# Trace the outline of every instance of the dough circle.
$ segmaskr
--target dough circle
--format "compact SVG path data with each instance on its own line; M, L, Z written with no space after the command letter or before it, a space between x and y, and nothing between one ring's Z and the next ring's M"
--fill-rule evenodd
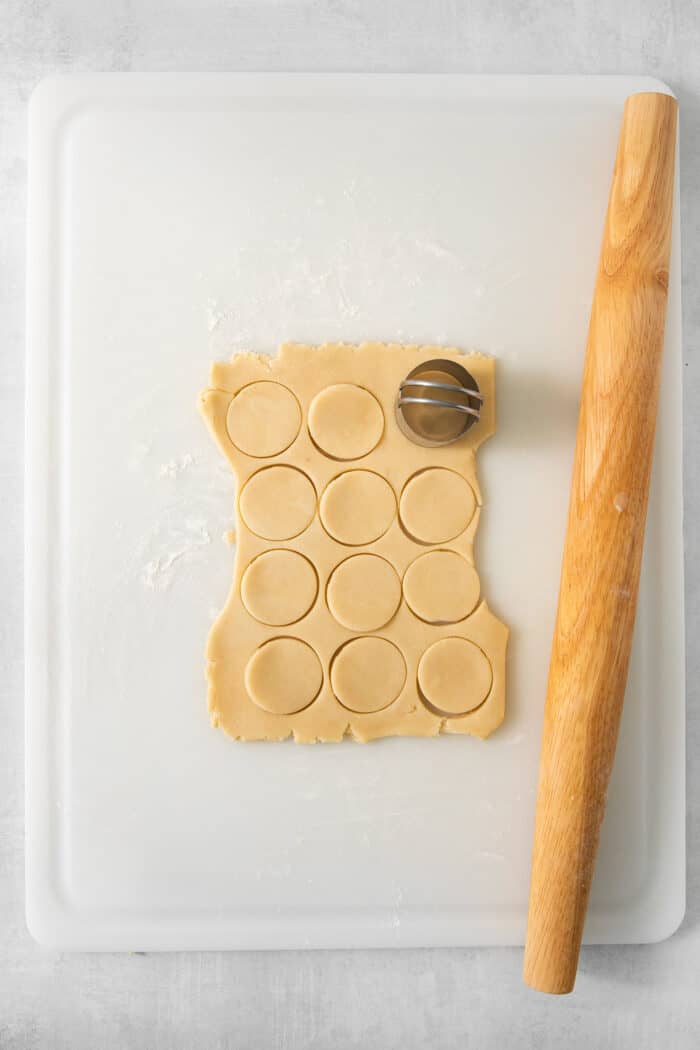
M384 417L380 404L372 394L362 387L347 382L326 387L313 398L308 411L308 427L312 440L321 452L332 458L340 460L351 460L361 458L369 453L377 446L384 429Z
M477 645L463 638L449 637L438 640L425 651L418 664L418 681L419 689L428 707L441 714L456 716L465 714L480 706L489 694L493 678L491 665L487 657Z
M266 642L255 651L245 669L245 687L252 702L264 710L274 714L287 715L300 711L309 706L317 697L323 681L323 674L321 664L314 650L303 641L292 637L279 637Z
M406 664L401 652L394 644L385 639L377 637L363 637L351 640L338 651L332 662L330 675L333 692L343 707L356 713L368 713L382 710L395 701L403 688L406 678Z
M372 554L356 554L340 563L331 574L327 588L327 604L334 618L343 626L351 630L364 632L377 630L385 625L394 615L399 606L401 598L401 583L393 566L383 558Z
M262 553L251 561L243 574L241 582L241 599L249 614L261 623L274 626L285 626L300 620L313 606L318 590L318 578L312 563L304 556L291 550L273 549Z
M261 469L251 476L242 489L239 500L239 508L243 521L252 532L262 538L275 541L291 539L305 530L312 521L316 506L316 494L313 484L303 472L293 467L282 465L276 465Z
M467 617L476 607L480 591L479 577L475 569L465 558L453 551L437 550L420 555L407 569L403 581L403 594L407 605L418 618L427 622L437 624L455 623Z
M321 496L319 511L322 524L331 537L344 544L358 546L372 543L387 532L396 514L396 499L392 488L382 476L367 470L356 469L344 472L331 481Z
M295 395L284 386L272 381L259 381L242 388L233 398L227 411L226 426L231 442L242 452L254 458L266 458L279 454L291 445L299 432L301 421L301 410Z
M408 480L401 495L400 504L400 518L406 532L417 541L428 544L448 542L464 531L472 519L477 504L473 488L460 474L445 468L429 468L416 474Z

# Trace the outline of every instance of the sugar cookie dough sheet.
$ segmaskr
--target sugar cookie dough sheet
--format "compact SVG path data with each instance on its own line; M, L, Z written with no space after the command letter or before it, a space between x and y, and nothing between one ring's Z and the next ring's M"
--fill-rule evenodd
M360 741L391 735L432 736L442 732L488 736L504 719L507 628L491 613L483 597L472 550L482 505L475 464L476 448L494 432L494 360L439 347L370 344L283 345L277 357L240 354L211 368L211 387L200 396L200 410L233 471L237 490L237 545L233 581L226 605L213 627L207 645L208 704L213 725L240 740L338 741L347 734ZM419 363L437 358L458 361L475 377L485 400L481 419L455 444L439 448L419 447L400 432L393 409L400 381Z

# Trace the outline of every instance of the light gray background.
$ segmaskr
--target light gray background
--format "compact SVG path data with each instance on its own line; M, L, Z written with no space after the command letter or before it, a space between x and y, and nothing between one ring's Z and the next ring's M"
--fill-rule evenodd
M700 726L698 715L698 547L700 412L698 261L700 226L700 4L695 0L454 0L191 0L0 0L0 492L0 601L0 1049L13 1048L163 1048L319 1048L436 1048L657 1047L690 1048L700 1041ZM642 73L658 76L674 87L681 104L681 170L684 273L686 576L688 669L688 911L679 933L659 946L584 949L576 992L565 1000L539 996L522 986L520 950L59 956L36 947L25 930L23 913L22 519L24 238L26 191L26 104L32 88L47 73L103 70L327 70L510 73Z

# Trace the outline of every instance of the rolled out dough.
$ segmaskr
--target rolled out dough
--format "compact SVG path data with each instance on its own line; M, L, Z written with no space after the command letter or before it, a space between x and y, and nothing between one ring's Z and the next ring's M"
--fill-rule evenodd
M384 427L384 418L381 407L374 396L361 386L348 383L330 385L319 392L313 399L309 407L308 422L309 432L317 448L325 455L340 460L354 460L368 455L380 440Z
M290 446L296 437L301 423L301 410L296 398L287 388L277 382L255 382L240 390L232 400L227 413L226 426L230 440L239 450L253 457L264 458L275 456Z
M270 640L259 647L250 658L245 668L245 686L249 699L262 710L278 715L294 714L308 707L318 695L323 679L322 667L314 650L304 642L294 637L278 637Z
M401 522L409 535L420 543L429 544L444 543L454 539L468 527L477 505L475 495L468 481L455 471L442 468L431 468L419 472L409 479L401 494L400 507Z
M383 558L373 554L364 553L352 556L340 563L333 571L329 579L326 596L329 610L338 623L351 630L362 632L373 631L385 626L397 611L401 598L401 583L394 567Z
M306 529L314 517L316 506L316 494L312 482L302 471L286 465L266 467L253 474L243 487L239 502L240 515L251 532L264 539L273 540L286 540L295 537Z
M262 623L273 626L284 626L294 623L308 613L316 598L318 590L318 579L312 563L303 555L287 549L274 549L262 553L252 561L244 571L241 582L241 596L243 603L250 615Z
M395 496L392 488L383 477L370 471L358 469L344 472L330 482L320 500L319 513L322 524L331 537L346 545L355 546L370 544L386 533L395 517L397 509Z
M449 715L464 715L479 707L486 699L491 688L493 677L489 659L479 647L469 640L458 637L441 638L428 648L421 658L418 667L418 677L419 687L425 700L437 711Z
M382 710L390 705L400 694L406 679L406 664L401 652L394 644L380 637L362 637L351 640L338 651L331 664L331 681L333 692L344 707L355 713L367 713Z
M475 609L478 600L480 585L478 576L473 566L461 555L449 550L434 550L421 555L407 568L403 582L403 591L406 602L415 615L428 623L439 624L455 623L464 619Z
M430 736L442 733L488 736L502 721L505 708L505 659L508 631L484 602L472 552L482 501L474 461L477 448L494 430L494 362L485 356L439 347L369 343L360 345L284 345L276 358L242 354L212 368L211 387L201 395L200 410L234 472L238 488L235 567L228 601L210 633L207 649L208 699L212 722L236 739L340 741L346 734L363 741L390 735ZM485 399L480 420L454 444L436 448L413 444L397 425L394 413L399 383L420 363L437 359L456 361L468 368Z

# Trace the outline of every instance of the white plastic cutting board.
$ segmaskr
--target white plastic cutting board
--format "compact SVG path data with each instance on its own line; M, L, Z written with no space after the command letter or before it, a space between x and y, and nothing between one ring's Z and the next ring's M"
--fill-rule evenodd
M588 315L623 99L635 90L666 90L649 79L334 76L79 76L42 83L31 101L27 491L27 874L28 922L38 940L63 948L127 949L507 944L523 941L540 732ZM485 505L476 554L488 603L511 627L507 722L492 738L395 739L367 745L236 744L208 726L203 672L205 637L230 585L234 554L221 540L234 519L232 479L195 410L196 392L207 384L209 362L242 348L273 352L278 342L366 339L445 343L485 350L498 358L498 433L479 454ZM681 486L680 244L676 213L661 411L640 606L628 693L587 927L587 941L645 941L670 934L684 908L684 719Z

